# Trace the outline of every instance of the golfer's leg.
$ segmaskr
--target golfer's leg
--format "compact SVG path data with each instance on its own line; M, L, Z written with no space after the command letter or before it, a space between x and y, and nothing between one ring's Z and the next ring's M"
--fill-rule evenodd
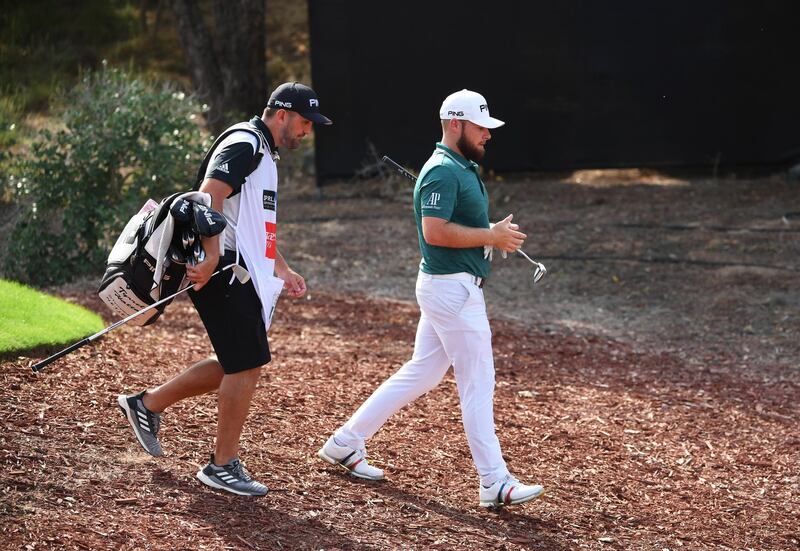
M215 454L214 460L217 465L224 465L237 456L241 432L249 411L251 400L261 373L260 367L243 371L224 375L219 386L218 401L218 421Z
M450 362L435 331L427 317L423 315L420 319L417 330L414 350L412 358L380 386L361 406L353 415L335 434L336 442L357 449L363 449L366 443L393 414L418 397L436 387L449 367Z
M143 398L144 404L150 411L160 413L173 404L185 398L203 394L216 390L220 386L224 373L222 367L215 358L208 358L196 363L169 381L152 390L147 390Z
M495 432L493 413L493 397L495 382L495 375L491 343L491 333L485 311L482 293L476 288L468 302L459 314L459 325L452 324L446 329L438 331L445 350L452 360L459 394L462 413L462 420L474 463L484 485L490 485L508 473L506 464L502 456L500 444Z

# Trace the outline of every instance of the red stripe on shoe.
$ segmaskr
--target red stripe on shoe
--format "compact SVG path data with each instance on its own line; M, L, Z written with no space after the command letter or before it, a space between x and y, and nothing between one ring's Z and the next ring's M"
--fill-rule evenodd
M346 466L347 469L353 471L358 464L362 461L363 461L363 458L359 458L358 460L351 464Z
M505 504L510 504L511 502L511 494L514 488L512 485L509 489L508 493L506 495L505 500Z

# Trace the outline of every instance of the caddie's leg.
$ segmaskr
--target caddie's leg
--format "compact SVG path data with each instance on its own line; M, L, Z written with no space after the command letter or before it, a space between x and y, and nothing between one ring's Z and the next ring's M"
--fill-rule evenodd
M251 401L261 373L260 367L234 373L225 374L219 386L218 405L218 420L216 444L214 459L215 465L223 465L228 463L238 455L239 441L244 423L248 415Z
M173 404L188 397L199 395L214 391L220 386L224 373L220 363L214 358L207 358L196 363L169 381L152 390L147 390L143 398L144 405L152 412L160 413Z
M423 314L419 321L415 341L415 345L412 358L380 386L373 393L335 434L335 438L338 443L359 450L365 448L365 441L372 437L393 414L409 403L437 386L448 369L450 362L436 333L427 317Z
M256 367L225 374L219 387L218 402L218 416L217 433L215 450L207 464L197 472L197 478L204 484L213 488L226 491L237 495L262 496L268 494L268 489L264 484L253 479L238 456L239 442L243 426L248 414L251 401L261 373L261 367Z
M187 397L207 393L219 387L223 374L222 367L216 359L210 358L195 364L166 383L154 389L130 395L118 395L117 401L140 444L150 454L157 457L164 454L158 437L162 412L171 405Z

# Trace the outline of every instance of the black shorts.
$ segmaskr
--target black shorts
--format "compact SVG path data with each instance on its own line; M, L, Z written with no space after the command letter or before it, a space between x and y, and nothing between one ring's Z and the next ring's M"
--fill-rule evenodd
M233 273L229 270L212 277L200 291L189 290L189 295L202 320L216 355L225 373L230 374L260 367L268 363L271 359L267 336L261 312L261 303L251 280L243 284L236 279L229 285ZM227 251L221 258L217 269L233 263L235 259L235 252Z

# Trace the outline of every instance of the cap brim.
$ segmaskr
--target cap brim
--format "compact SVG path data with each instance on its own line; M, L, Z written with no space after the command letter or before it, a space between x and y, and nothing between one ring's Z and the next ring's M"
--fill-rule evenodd
M481 127L490 129L494 129L502 126L506 123L498 119L493 118L489 116L485 116L480 118L466 118L456 117L462 120L467 120L472 123Z
M331 120L320 113L316 112L310 112L306 113L298 113L303 117L315 123L325 125L332 125L333 123Z
M506 122L490 117L488 117L481 122L474 121L478 124L486 128L491 129L497 128L503 126Z

